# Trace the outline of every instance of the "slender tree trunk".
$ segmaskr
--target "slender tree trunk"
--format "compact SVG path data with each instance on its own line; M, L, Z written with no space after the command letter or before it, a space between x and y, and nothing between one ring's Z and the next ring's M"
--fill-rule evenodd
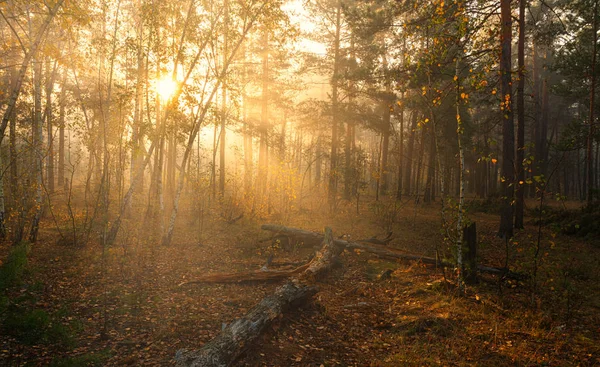
M434 177L435 171L436 149L435 145L436 145L435 135L434 129L432 124L430 131L429 158L427 174L427 178L424 196L424 202L429 203L434 200L434 188L435 184Z
M354 122L348 121L346 124L346 135L344 141L345 168L344 173L344 200L350 200L352 195L354 162L352 144L353 146L353 135L352 133ZM354 103L355 88L353 81L348 81L348 105L353 107ZM352 63L356 59L354 37L352 37L351 40L350 52Z
M526 0L519 0L519 25L518 48L518 73L517 104L518 125L517 134L517 156L515 166L517 174L517 181L515 185L516 191L515 222L514 227L521 230L524 226L524 205L525 171L524 167L525 145L525 112L524 99L525 73L525 56L524 52L525 36L525 6Z
M0 175L0 239L4 240L6 237L5 214L6 212L5 202L4 183L4 175ZM4 172L4 169L1 151L0 154L0 172Z
M411 187L412 179L412 166L414 154L415 137L417 128L417 119L418 121L417 113L414 109L411 113L411 124L409 136L408 147L406 155L406 162L404 172L404 191L405 195L410 196L412 193Z
M420 202L421 188L423 168L423 161L425 141L425 128L422 127L419 142L419 146L418 159L414 177L415 177L415 181L414 185L415 189L415 202L418 203Z
M315 184L314 182L315 187L319 185L321 181L321 177L322 161L322 148L321 135L322 134L318 133L316 144L315 170Z
M220 145L220 159L219 182L219 193L223 196L225 192L225 170L226 164L225 160L226 144L226 131L227 109L227 87L226 80L222 80L221 122ZM225 28L223 36L223 64L225 64L228 57L228 38L229 16L229 7L228 0L224 0L224 24ZM221 78L226 79L225 74Z
M544 78L542 82L542 101L540 122L539 124L538 141L536 145L538 148L537 156L538 160L537 175L541 176L545 176L547 171L547 158L548 154L547 147L547 136L549 113L550 106L549 103L549 97L547 75L544 75Z
M586 155L587 179L586 177L587 185L587 192L586 197L587 205L591 207L593 202L594 184L593 143L594 144L595 104L596 76L596 70L598 27L597 20L598 0L594 0L593 17L593 51L591 67L591 83L590 98L589 129L587 138Z
M67 69L66 68L63 70L63 74L61 86L59 114L59 138L58 161L58 185L60 189L65 188L65 120L66 98Z
M52 66L49 56L46 60L46 103L45 108L48 146L47 155L47 164L46 168L47 172L47 177L46 188L51 195L55 190L54 160L53 123L53 119L52 96L54 84L54 80L56 69L56 64Z
M283 163L285 159L286 148L287 120L287 110L284 111L284 116L282 124L282 128L279 145L279 159L281 163Z
M262 196L265 196L268 184L268 161L267 157L268 153L268 116L269 68L269 41L267 28L262 30L262 81L261 112L259 158L259 176L261 179L257 181L260 185L259 190Z
M457 226L456 228L458 237L456 242L457 246L456 253L457 260L458 278L459 289L463 288L463 251L464 233L463 229L464 217L465 189L465 181L464 177L465 165L465 157L463 145L464 126L462 121L460 105L461 101L461 89L460 70L459 66L461 57L457 56L456 59L455 69L456 91L456 111L457 133L457 138L459 154L459 165L458 169L459 185L459 195L457 215Z
M404 92L402 92L401 100L402 105L400 106L400 110L398 114L400 124L399 129L400 129L399 146L399 153L398 176L398 184L396 196L396 200L401 200L402 196L403 182L404 155Z
M33 146L35 186L35 212L29 236L29 240L32 244L36 242L43 209L43 196L42 192L43 178L43 134L42 111L42 63L34 58L33 61L34 74L33 78L34 90L34 119L32 128L33 138Z
M389 183L389 177L388 158L390 135L391 125L390 127L391 119L391 113L393 98L391 87L391 82L388 69L387 55L384 52L383 59L383 65L385 76L385 89L386 95L383 106L384 109L383 114L383 128L382 132L383 136L382 148L382 155L380 171L381 179L381 191L383 195L387 195Z
M338 95L338 79L337 81L341 61L340 52L341 22L341 13L342 7L341 0L338 0L336 11L335 37L334 42L334 61L332 77L331 81L332 89L332 136L330 162L330 167L328 189L328 199L330 210L332 213L336 210L337 202L337 176L338 165L337 161L338 149L339 106Z
M502 103L501 107L502 119L502 134L503 138L502 151L502 193L503 197L499 231L498 236L505 238L510 238L513 234L513 208L512 204L514 193L514 127L512 106L511 57L512 27L511 6L511 0L501 0L501 40L502 48L500 65L500 69L502 85Z
M19 196L21 188L19 188L18 183L18 170L19 164L17 149L16 126L16 119L14 115L10 118L9 139L10 173L11 206L12 205L14 210L17 210L18 206Z
M243 52L243 72L242 106L242 115L244 147L244 175L245 191L246 195L250 195L252 189L253 173L253 148L252 133L249 126L247 112L248 114L248 104L246 86L248 78L246 47L244 47Z

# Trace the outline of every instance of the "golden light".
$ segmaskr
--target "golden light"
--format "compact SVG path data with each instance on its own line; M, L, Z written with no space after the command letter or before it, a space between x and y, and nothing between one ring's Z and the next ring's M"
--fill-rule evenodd
M175 94L177 87L177 83L173 80L167 75L156 81L155 89L160 98L163 102L167 101Z

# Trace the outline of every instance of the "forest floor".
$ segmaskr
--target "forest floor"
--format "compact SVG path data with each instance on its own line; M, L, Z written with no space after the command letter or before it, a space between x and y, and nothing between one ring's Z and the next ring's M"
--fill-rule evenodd
M408 201L402 204L364 202L357 215L356 204L342 205L333 217L317 201L293 213L260 219L245 217L231 225L223 220L216 209L201 220L182 217L173 243L169 248L138 239L126 222L117 245L105 251L98 245L75 246L57 242L58 235L50 219L46 219L38 243L30 248L20 279L7 288L0 309L3 322L0 334L0 365L107 366L124 365L147 366L171 365L178 348L197 349L219 333L224 325L241 316L277 287L278 283L177 285L205 274L260 269L270 251L275 253L275 261L305 261L313 250L273 248L260 240L270 236L259 228L265 222L318 231L330 225L335 235L361 239L393 231L392 247L429 256L448 251L440 231L440 204L415 205ZM459 293L452 272L414 262L393 262L379 259L367 253L343 252L340 265L318 284L319 292L310 302L284 316L235 363L240 366L364 366L437 365L541 366L600 365L600 246L598 237L579 238L556 233L552 226L543 226L537 252L538 227L529 216L525 227L508 246L510 267L517 271L533 273L536 251L538 255L536 279L523 282L501 280L493 276L482 276L480 283ZM496 238L498 215L472 212L468 217L477 223L480 264L503 267L507 244ZM0 261L6 267L11 246L3 243L0 247ZM390 279L380 280L379 275L386 270L393 270Z

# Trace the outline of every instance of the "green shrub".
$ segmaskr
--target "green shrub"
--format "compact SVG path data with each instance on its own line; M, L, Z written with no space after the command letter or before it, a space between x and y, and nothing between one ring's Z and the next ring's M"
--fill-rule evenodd
M40 309L29 310L21 307L13 306L9 310L3 324L6 333L14 337L23 343L32 345L44 343L53 344L61 346L71 346L73 342L69 327L62 324L55 315L50 314L44 310Z
M12 248L7 258L7 262L0 267L0 295L9 287L19 281L27 265L27 256L30 247L28 243L20 243Z

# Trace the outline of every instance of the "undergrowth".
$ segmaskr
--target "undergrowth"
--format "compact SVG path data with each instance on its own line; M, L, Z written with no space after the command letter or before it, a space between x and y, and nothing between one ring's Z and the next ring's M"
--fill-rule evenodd
M34 293L40 284L34 284L25 292L16 297L10 297L10 290L21 283L23 276L26 272L28 263L27 257L31 244L23 242L14 246L8 255L6 263L0 266L0 320L1 328L4 333L13 337L22 343L31 345L43 343L54 344L64 347L71 347L74 343L73 331L74 325L65 325L60 321L65 316L68 310L64 309L58 312L51 312L35 307L37 299Z

